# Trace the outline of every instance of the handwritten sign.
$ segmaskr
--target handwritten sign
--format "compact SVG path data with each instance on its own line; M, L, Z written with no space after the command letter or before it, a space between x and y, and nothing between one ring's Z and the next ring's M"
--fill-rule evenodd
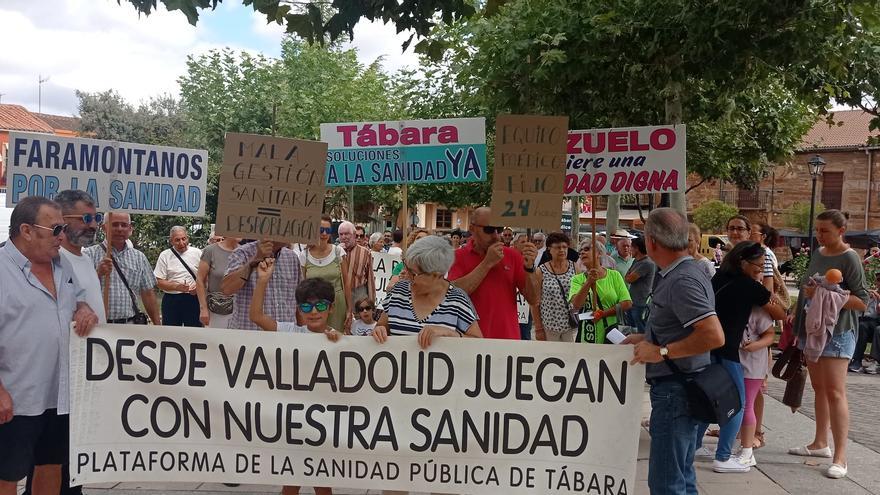
M208 167L206 151L94 139L68 138L45 134L21 132L10 132L9 139L6 206L11 208L27 196L44 196L52 199L64 189L77 189L85 191L93 198L98 210L172 216L204 216Z
M583 130L569 131L568 138L565 183L565 195L570 196L649 193L658 192L683 192L686 187L686 125L672 125L639 127Z
M320 142L248 134L226 133L223 165L220 176L220 186L215 234L232 235L254 239L268 239L285 242L317 242L325 190L323 179L327 144Z
M565 157L568 117L535 116L529 115L500 115L496 122L496 153L491 206L493 217L492 224L514 227L533 228L547 232L557 231L561 222Z
M360 185L471 182L481 182L486 180L485 118L461 118L453 119L395 121L355 123L321 123L321 140L328 143L326 179L327 186L355 186Z

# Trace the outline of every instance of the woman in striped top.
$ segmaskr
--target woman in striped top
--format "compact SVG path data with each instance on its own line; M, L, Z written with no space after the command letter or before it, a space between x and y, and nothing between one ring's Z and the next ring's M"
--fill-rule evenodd
M418 335L420 347L427 348L436 337L482 337L476 312L467 294L462 290L452 285L444 278L454 259L453 248L443 239L436 236L428 236L414 242L406 252L405 265L410 279L398 282L388 294L383 303L384 312L373 332L374 338L380 343L385 341L389 335Z

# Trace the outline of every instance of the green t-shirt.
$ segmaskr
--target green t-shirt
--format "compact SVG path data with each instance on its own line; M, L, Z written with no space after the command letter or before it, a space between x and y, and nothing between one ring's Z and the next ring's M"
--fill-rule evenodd
M630 301L631 299L622 275L614 269L606 269L606 276L598 280L596 284L601 309L606 310L612 306L623 301ZM614 325L618 322L616 314L611 314L599 321L588 320L580 322L579 331L579 341L583 342L600 344L605 343L605 335L607 327ZM586 283L587 278L585 273L579 273L572 278L569 295L570 302ZM593 296L587 298L583 306L577 309L582 313L586 311L593 311Z

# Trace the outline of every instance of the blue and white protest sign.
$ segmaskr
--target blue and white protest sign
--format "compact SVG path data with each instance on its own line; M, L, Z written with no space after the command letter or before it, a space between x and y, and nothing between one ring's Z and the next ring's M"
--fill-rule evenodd
M87 192L95 199L98 210L132 213L181 216L204 216L208 166L206 151L103 140L63 137L47 134L19 132L10 132L9 139L6 206L11 207L26 197L38 195L53 198L59 192L66 189L79 189Z
M321 141L328 143L326 181L327 187L368 185L470 182L486 181L486 159L485 118L458 118L453 119L395 121L356 123L331 123L321 124Z

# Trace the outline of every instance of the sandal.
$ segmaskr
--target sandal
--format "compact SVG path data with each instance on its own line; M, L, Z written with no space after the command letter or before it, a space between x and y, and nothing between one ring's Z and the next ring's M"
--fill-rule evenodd
M764 432L757 432L754 435L753 449L759 449L763 447L766 443L765 441Z
M719 437L720 431L719 429L711 429L706 432L705 436L712 437Z

